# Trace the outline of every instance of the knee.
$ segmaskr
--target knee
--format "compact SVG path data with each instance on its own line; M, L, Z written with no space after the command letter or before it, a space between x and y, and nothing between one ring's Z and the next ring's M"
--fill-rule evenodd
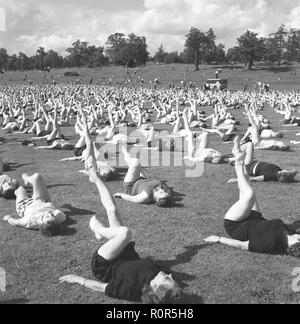
M133 237L133 234L131 230L127 227L120 227L119 230L119 234L118 234L121 239L125 242L126 242L130 243L128 242L132 241Z
M39 181L43 179L42 175L40 173L36 173L32 175L32 181L35 182Z
M250 203L254 202L252 203L254 204L256 198L254 190L251 188L252 189L248 189L245 193L243 193L242 199Z
M133 167L137 168L141 166L140 160L136 158L132 158L132 160L130 164L131 167Z
M26 189L24 187L20 186L20 187L16 189L14 193L16 197L17 197L20 192L22 191L26 191Z

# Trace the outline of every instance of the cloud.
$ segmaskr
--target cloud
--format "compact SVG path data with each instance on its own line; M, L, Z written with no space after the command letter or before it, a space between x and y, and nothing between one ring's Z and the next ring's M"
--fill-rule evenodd
M4 8L6 13L7 27L7 32L0 32L0 46L6 47L10 53L21 51L33 55L39 46L45 46L46 50L51 48L62 52L75 41L79 39L98 45L104 45L109 35L116 32L133 33L146 37L152 54L162 43L168 51L182 51L186 35L191 27L196 27L205 31L210 27L214 29L218 37L217 42L226 44L227 48L234 45L238 37L248 29L255 31L264 36L275 31L281 23L285 23L288 28L296 27L300 28L300 5L299 0L291 0L283 2L279 0L146 0L127 0L125 5L124 0L111 0L107 2L94 0L66 0L62 2L58 0L47 1L43 0L0 0L0 7Z
M218 38L217 42L224 43L228 46L233 46L237 38L248 29L258 32L262 36L266 36L277 29L280 24L284 23L289 27L299 27L300 22L299 17L300 5L299 0L291 0L283 2L279 0L183 0L145 0L145 12L135 24L135 29L146 35L151 42L157 49L161 41L167 50L173 50L182 48L184 43L184 35L189 31L190 27L196 27L202 30L206 30L211 27L215 30Z

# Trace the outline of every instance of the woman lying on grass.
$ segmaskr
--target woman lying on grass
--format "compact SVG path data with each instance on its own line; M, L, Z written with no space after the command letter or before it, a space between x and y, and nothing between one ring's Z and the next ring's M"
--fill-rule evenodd
M141 301L148 304L173 302L181 296L182 292L179 286L173 279L171 275L168 275L161 271L152 261L142 260L135 250L132 231L123 225L120 215L113 197L97 172L94 157L88 158L88 164L90 175L90 181L96 185L99 191L102 203L106 210L110 226L109 228L103 226L95 216L90 220L90 227L98 241L105 239L108 241L102 247L95 252L92 261L92 270L95 277L98 281L94 281L73 275L71 275L60 278L60 282L64 282L72 284L78 284L84 287L100 293L105 293L108 297L136 302Z
M250 181L255 182L267 182L271 181L285 183L291 183L295 182L295 178L299 171L293 170L284 170L277 165L269 163L257 161L254 156L254 144L251 142L243 145L241 148L241 150L246 153L244 162L247 172L250 177ZM236 179L232 179L227 182L230 183L236 183L239 181ZM237 138L234 140L238 140Z
M44 146L36 147L35 150L39 150L43 149L44 150L74 150L75 146L71 144L66 140L61 132L57 117L57 111L55 108L54 113L54 118L50 117L53 125L52 132L44 137L39 137L31 139L33 140L37 140L46 139L47 145L48 146Z
M278 255L283 254L288 254L295 257L300 257L300 235L297 234L298 230L293 226L289 226L285 224L280 220L267 220L263 218L258 206L255 194L250 184L244 164L245 157L245 153L240 150L238 140L236 140L233 152L235 156L235 167L238 180L240 195L239 201L233 205L226 215L224 224L225 228L231 239L214 236L207 238L204 242L211 243L219 243L228 246L257 253Z
M124 182L123 187L124 193L119 193L115 194L115 198L120 198L132 203L139 204L155 204L160 207L165 207L169 205L171 201L172 197L172 192L164 183L157 179L149 179L145 178L141 171L141 165L140 160L136 158L132 158L126 148L123 145L122 150L124 157L124 159L127 164L129 168L126 176Z
M56 236L61 234L62 230L62 225L66 220L66 215L59 210L57 210L51 202L49 193L45 184L43 178L40 174L35 174L31 177L26 174L22 175L25 185L31 185L33 188L33 195L31 199L24 187L20 187L14 192L17 198L16 205L16 210L20 219L16 219L8 215L3 219L13 226L23 227L27 229L37 230L41 230L43 235L50 236Z
M90 153L93 147L96 160L97 169L102 180L107 182L111 181L117 177L117 170L107 161L102 161L100 160L103 155L100 149L96 148L96 143L92 141L90 133L91 126L92 125L88 124L86 117L81 110L82 116L82 120L77 119L76 128L76 132L81 136L78 142L75 146L75 157L61 159L60 162L74 161L78 161L85 162L88 157L89 151ZM80 171L80 173L84 174L89 175L89 171L85 170Z

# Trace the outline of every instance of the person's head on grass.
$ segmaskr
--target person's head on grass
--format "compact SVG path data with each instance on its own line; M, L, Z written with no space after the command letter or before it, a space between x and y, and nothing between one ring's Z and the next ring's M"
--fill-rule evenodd
M183 293L182 290L178 284L173 278L172 275L168 275L163 272L161 272L151 281L150 285L146 285L143 287L142 302L145 304L170 304L174 303L180 299Z
M287 235L288 246L287 253L289 255L293 257L295 257L300 258L300 236L299 234L296 234L292 235Z
M102 167L98 169L99 173L99 174L102 180L106 182L112 181L115 177L116 173L115 169L111 167Z
M16 198L15 193L15 192L19 186L17 181L16 180L9 177L6 177L2 183L2 184L0 187L0 197L3 197L4 199L11 200Z
M42 222L41 231L42 235L46 236L47 237L53 237L61 235L63 231L63 225L57 221L57 219L60 215L64 216L62 212L58 210L57 210L53 212L48 212L43 215L42 218Z
M166 207L170 204L172 197L172 193L171 189L166 186L165 184L162 184L154 188L153 192L153 196L155 204L159 207Z

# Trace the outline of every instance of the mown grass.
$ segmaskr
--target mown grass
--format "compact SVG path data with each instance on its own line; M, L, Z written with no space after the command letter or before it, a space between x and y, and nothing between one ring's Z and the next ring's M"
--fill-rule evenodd
M170 267L176 278L189 292L199 296L187 301L196 303L300 303L300 295L293 292L291 287L293 268L300 266L300 261L289 257L259 255L219 246L203 245L203 239L212 234L226 235L223 226L223 217L230 206L236 201L238 193L236 185L227 185L225 181L234 176L234 169L226 165L215 166L206 164L204 176L196 178L185 178L186 167L158 167L144 169L147 175L165 180L178 194L178 202L173 208L161 209L154 206L137 206L118 200L117 203L125 223L134 230L138 250L144 257L153 256L164 267ZM88 225L91 215L96 214L105 222L106 217L96 189L89 183L87 178L76 172L83 167L78 163L59 163L58 159L72 155L67 152L42 152L21 146L19 140L28 136L5 135L9 142L0 147L0 151L8 161L23 164L9 174L19 179L23 172L40 172L44 175L54 202L70 215L69 230L66 236L56 238L46 239L36 232L13 228L0 220L0 266L6 270L8 287L7 292L0 295L0 302L23 303L88 303L111 304L120 302L86 290L78 286L70 286L57 282L60 276L72 273L93 279L90 264L92 255L99 245L91 235ZM289 185L269 183L254 184L264 216L268 218L279 218L287 222L299 221L299 183ZM230 84L242 84L245 77L263 80L284 89L289 89L290 74L271 74L261 71L251 72L241 70L237 71L224 71L224 76L231 75ZM299 147L294 147L291 153L273 152L260 152L256 154L258 159L276 163L287 169L297 169L299 162ZM104 69L99 71L81 70L80 73L87 81L94 72L98 79L114 74L121 80L124 69ZM16 202L0 200L1 216L14 213ZM171 67L146 67L145 79L151 79ZM223 145L219 138L213 137L211 146L225 153L230 153L231 145ZM279 118L267 107L263 113L272 121L275 128L283 130ZM187 67L179 66L168 77L179 81ZM107 184L113 193L120 191L122 181L118 180ZM285 130L285 140L295 139L296 130ZM22 74L8 74L15 84L22 81ZM75 138L71 128L65 128L64 133L75 142ZM246 127L241 111L232 111L237 118L243 120L242 129ZM292 88L299 88L296 77L291 84ZM205 73L214 73L214 69L207 69ZM57 76L64 73L61 71L54 71Z

